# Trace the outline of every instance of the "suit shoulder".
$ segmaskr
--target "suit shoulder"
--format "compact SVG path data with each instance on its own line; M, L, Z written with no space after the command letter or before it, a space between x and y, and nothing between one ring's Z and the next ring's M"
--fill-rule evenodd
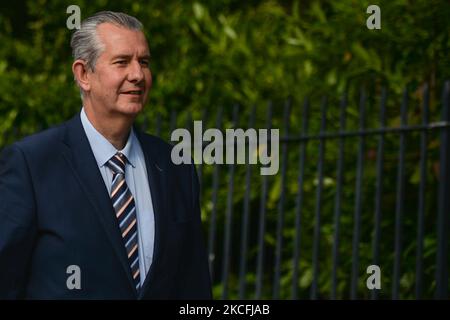
M27 136L16 142L13 145L17 147L27 153L41 152L50 148L54 147L61 140L63 133L65 124L63 123L50 128L40 132Z

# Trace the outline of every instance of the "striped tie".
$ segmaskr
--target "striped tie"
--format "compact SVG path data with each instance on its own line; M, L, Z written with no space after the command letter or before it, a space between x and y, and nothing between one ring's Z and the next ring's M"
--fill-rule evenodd
M112 170L113 174L111 190L111 197L113 205L119 225L121 233L125 246L136 290L139 290L140 284L138 244L137 221L135 202L133 196L126 183L125 178L125 167L127 159L122 153L118 152L108 161L107 166Z

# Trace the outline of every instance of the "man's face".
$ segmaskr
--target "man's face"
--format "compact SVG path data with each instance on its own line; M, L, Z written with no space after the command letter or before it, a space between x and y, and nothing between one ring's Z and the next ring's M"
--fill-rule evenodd
M131 30L113 25L109 23L102 23L97 28L97 34L104 48L97 60L93 72L89 71L88 74L90 86L89 94L89 98L91 106L96 113L103 114L110 116L124 115L129 116L136 116L143 108L146 102L152 83L152 79L149 64L150 54L147 42L144 35L141 31Z

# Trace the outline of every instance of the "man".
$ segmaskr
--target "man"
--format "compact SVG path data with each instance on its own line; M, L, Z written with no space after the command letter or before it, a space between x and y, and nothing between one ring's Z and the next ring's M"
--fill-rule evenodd
M59 126L24 139L5 149L0 160L0 298L59 299L211 299L211 289L206 254L202 240L197 176L193 165L175 165L170 161L171 147L160 139L140 132L132 124L145 105L152 83L149 65L150 54L140 21L123 13L100 12L84 21L72 37L71 44L75 61L71 67L82 95L83 109L73 119Z

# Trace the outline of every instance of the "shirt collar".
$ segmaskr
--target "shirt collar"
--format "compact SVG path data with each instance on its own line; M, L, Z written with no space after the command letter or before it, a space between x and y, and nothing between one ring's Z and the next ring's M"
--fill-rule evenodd
M83 106L80 116L83 127L86 134L95 158L99 167L104 166L118 151L124 154L130 164L135 168L136 158L133 146L135 143L136 138L132 127L125 147L121 150L117 150L102 134L98 132L89 120L87 116Z

